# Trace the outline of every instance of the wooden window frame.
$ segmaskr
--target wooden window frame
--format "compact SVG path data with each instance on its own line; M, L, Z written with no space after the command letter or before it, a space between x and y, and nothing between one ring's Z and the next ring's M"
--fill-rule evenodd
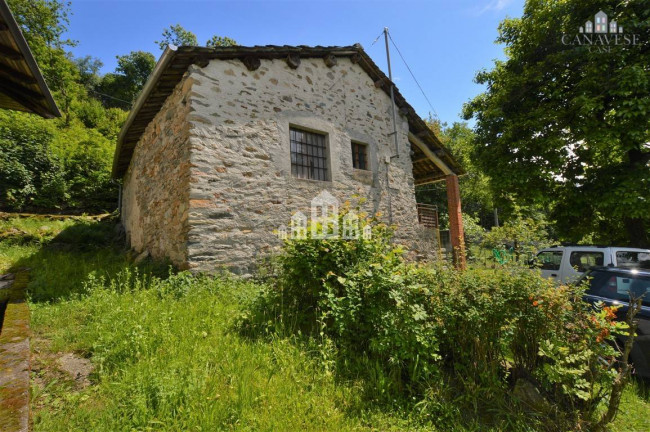
M368 144L356 141L351 141L352 160L352 164L353 168L366 171L371 171L369 156L369 148ZM358 151L363 148L363 151Z

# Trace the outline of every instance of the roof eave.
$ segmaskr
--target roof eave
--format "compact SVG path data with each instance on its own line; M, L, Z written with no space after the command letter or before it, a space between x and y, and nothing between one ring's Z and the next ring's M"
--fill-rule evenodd
M122 177L124 173L120 173L118 168L120 160L120 156L125 137L129 129L132 125L140 110L154 88L163 72L171 61L178 48L173 45L168 45L153 70L131 108L118 136L116 147L113 160L112 173L112 177L115 179Z
M136 100L119 135L114 158L112 174L113 178L121 178L126 173L131 156L124 156L124 150L128 153L129 149L125 147L125 140L138 117L140 110L145 104L168 65L177 54L179 59L191 56L203 62L213 59L243 58L249 55L255 55L261 58L280 58L288 53L301 54L306 48L313 57L327 53L339 56L352 57L355 63L360 63L362 68L371 78L377 81L379 88L389 94L393 85L396 104L409 122L409 128L424 144L428 148L456 175L463 175L464 171L435 134L400 93L397 88L366 53L360 44L346 47L289 47L285 46L243 47L239 46L214 48L196 47L179 47L171 46L166 49L146 83L141 93ZM128 143L135 146L136 142L131 138Z
M45 100L46 106L42 106L37 103L30 103L29 109L35 113L45 118L61 117L61 113L58 108L46 83L41 72L25 39L23 34L5 0L0 0L0 13L22 55L22 56L38 86L41 93Z

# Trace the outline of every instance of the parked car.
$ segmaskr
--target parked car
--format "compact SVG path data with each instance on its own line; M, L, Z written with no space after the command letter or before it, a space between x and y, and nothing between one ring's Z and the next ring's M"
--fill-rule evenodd
M563 283L575 282L592 266L612 266L624 268L650 269L650 249L644 249L620 247L580 246L556 246L549 248L543 249L538 252L533 264L540 268L543 277L555 279Z
M630 355L630 359L637 375L646 378L650 378L650 270L607 267L596 267L586 272L580 281L587 280L590 287L586 290L584 298L591 303L602 302L609 306L621 306L617 311L617 319L624 320L629 306L630 291L637 297L642 297L642 307L636 317L638 323L637 336ZM618 340L622 347L624 339Z

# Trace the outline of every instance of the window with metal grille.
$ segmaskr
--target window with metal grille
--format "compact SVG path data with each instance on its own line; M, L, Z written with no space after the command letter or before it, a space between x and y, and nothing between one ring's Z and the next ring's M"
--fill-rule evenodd
M291 163L292 175L299 178L324 181L328 180L328 176L326 140L326 135L306 131L298 129L290 128Z
M353 142L351 143L352 149L353 163L353 167L357 169L365 170L369 170L368 164L367 149L367 145L361 143Z

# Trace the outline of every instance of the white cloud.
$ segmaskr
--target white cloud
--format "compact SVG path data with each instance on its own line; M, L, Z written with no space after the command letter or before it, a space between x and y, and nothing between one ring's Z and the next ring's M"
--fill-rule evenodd
M491 0L488 4L483 7L479 12L479 15L491 11L500 11L502 10L510 4L511 4L513 0Z

